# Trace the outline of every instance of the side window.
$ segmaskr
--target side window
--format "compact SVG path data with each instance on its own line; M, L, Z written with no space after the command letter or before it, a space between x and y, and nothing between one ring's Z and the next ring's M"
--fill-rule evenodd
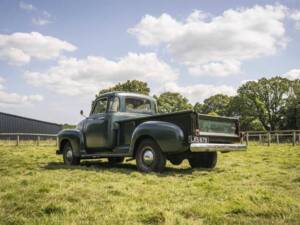
M126 112L139 113L151 113L151 104L149 100L148 99L138 98L126 97L125 102Z
M92 114L102 113L106 112L107 108L107 98L103 98L103 99L98 100L95 106Z
M120 109L120 102L119 97L114 97L110 102L110 112L118 112Z

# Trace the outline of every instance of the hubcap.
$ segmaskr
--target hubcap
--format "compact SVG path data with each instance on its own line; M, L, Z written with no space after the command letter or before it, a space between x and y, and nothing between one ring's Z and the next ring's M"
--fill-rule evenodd
M68 149L66 155L66 157L68 161L72 161L73 155L72 150L70 149Z
M144 149L143 157L143 161L145 164L149 166L150 165L153 163L154 157L153 150L151 148L147 147Z

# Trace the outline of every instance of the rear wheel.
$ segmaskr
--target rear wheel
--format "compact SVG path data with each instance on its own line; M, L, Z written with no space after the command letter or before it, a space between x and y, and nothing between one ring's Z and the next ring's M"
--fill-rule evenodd
M111 165L113 165L121 163L124 161L124 157L110 157L112 158L108 158L108 163Z
M161 172L164 170L166 162L166 158L164 154L162 152L158 144L154 141L150 139L146 139L142 141L138 147L136 154L137 169L143 172Z
M70 142L68 142L64 145L63 150L63 156L64 164L69 166L72 165L79 165L80 163L80 158L76 156L75 156L72 146Z
M217 152L205 152L201 153L192 153L189 158L188 160L191 167L194 168L213 168L216 166L217 160Z

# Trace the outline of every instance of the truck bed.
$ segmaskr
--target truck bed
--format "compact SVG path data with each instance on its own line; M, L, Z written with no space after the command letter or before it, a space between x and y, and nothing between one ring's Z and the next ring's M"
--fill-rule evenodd
M200 129L200 136L208 137L209 143L233 143L239 141L238 128L238 120L234 118L213 116L198 114L191 110L187 111L183 111L171 113L159 114L150 116L146 116L138 118L128 119L117 121L119 125L119 136L118 145L129 145L131 140L132 134L135 128L140 124L147 121L160 121L169 122L175 124L181 128L184 133L184 141L187 145L191 142L190 137L195 134L195 129ZM219 130L213 128L218 128L218 125L224 128L224 124L234 124L235 128L235 132L229 132L225 130Z
M135 128L136 127L140 124L147 121L161 121L173 123L180 127L184 133L185 140L183 140L187 143L189 142L188 138L189 134L190 136L196 128L197 122L197 114L192 111L183 111L179 112L171 113L152 115L154 116L147 116L138 118L121 120L122 121L117 121L120 127L119 134L120 134L119 139L119 145L129 145L131 140L132 134Z

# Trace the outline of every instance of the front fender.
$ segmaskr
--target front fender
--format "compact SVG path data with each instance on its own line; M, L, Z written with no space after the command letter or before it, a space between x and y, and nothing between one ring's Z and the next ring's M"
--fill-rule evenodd
M69 141L71 143L74 153L76 156L80 156L81 152L85 151L84 150L84 138L83 134L80 130L76 129L67 129L60 131L58 134L58 138L59 148L58 152L61 154L63 150L63 143L64 145L65 141Z
M184 133L180 127L172 123L160 121L147 121L137 126L134 131L132 137L129 152L133 155L136 147L140 140L145 137L150 137L155 140L160 147L163 152L182 152L186 150L186 146L184 144Z

